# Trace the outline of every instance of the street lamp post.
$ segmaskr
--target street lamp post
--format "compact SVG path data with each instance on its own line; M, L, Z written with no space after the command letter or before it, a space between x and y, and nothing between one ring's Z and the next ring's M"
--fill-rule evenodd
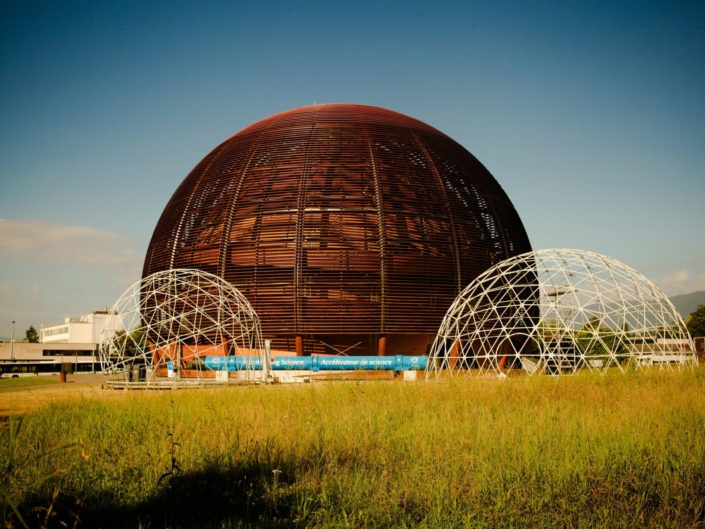
M14 336L15 320L12 321L11 340L11 362L15 363L14 362L15 360L14 351Z

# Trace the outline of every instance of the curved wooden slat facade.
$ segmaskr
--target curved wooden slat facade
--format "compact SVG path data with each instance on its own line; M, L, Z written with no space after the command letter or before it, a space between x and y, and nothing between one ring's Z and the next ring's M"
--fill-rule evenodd
M274 347L295 350L295 336L304 336L305 352L329 352L361 342L351 351L377 353L378 336L388 337L387 354L425 352L450 304L463 287L489 267L505 258L531 250L527 234L510 200L486 168L464 148L439 131L415 119L385 109L367 106L334 104L305 107L277 114L247 127L218 146L195 167L172 196L155 229L144 264L143 276L169 268L197 268L220 276L234 284L247 297L261 318L264 337L274 339Z

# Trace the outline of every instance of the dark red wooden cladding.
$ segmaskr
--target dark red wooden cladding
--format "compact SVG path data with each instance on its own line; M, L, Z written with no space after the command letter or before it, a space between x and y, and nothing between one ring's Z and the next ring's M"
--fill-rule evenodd
M278 337L280 347L286 337L352 335L434 335L449 305L460 290L485 269L503 259L532 249L518 215L497 181L467 150L439 131L413 118L376 107L337 104L306 107L281 113L251 125L221 144L198 164L176 191L160 218L147 252L143 275L178 267L196 268L217 274L231 282L250 300L262 320L265 337Z

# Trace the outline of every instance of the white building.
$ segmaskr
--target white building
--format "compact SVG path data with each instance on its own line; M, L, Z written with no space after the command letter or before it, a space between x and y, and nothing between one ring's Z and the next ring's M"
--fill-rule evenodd
M82 344L91 343L95 344L99 343L103 332L111 324L113 332L123 330L117 318L109 319L108 311L95 311L86 315L66 317L64 323L56 325L44 327L40 328L40 343L63 343Z

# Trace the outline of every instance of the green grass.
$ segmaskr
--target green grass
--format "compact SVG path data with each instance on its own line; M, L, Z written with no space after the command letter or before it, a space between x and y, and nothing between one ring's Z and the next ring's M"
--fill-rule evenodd
M523 377L507 380L478 378L424 383L354 382L130 394L123 400L80 400L57 404L6 425L1 434L0 483L5 496L5 525L21 527L20 515L29 526L65 524L92 527L587 527L705 527L705 368L679 373L565 377Z
M27 377L5 378L0 378L0 390L7 389L11 389L45 385L58 383L58 381L44 376L31 376Z

